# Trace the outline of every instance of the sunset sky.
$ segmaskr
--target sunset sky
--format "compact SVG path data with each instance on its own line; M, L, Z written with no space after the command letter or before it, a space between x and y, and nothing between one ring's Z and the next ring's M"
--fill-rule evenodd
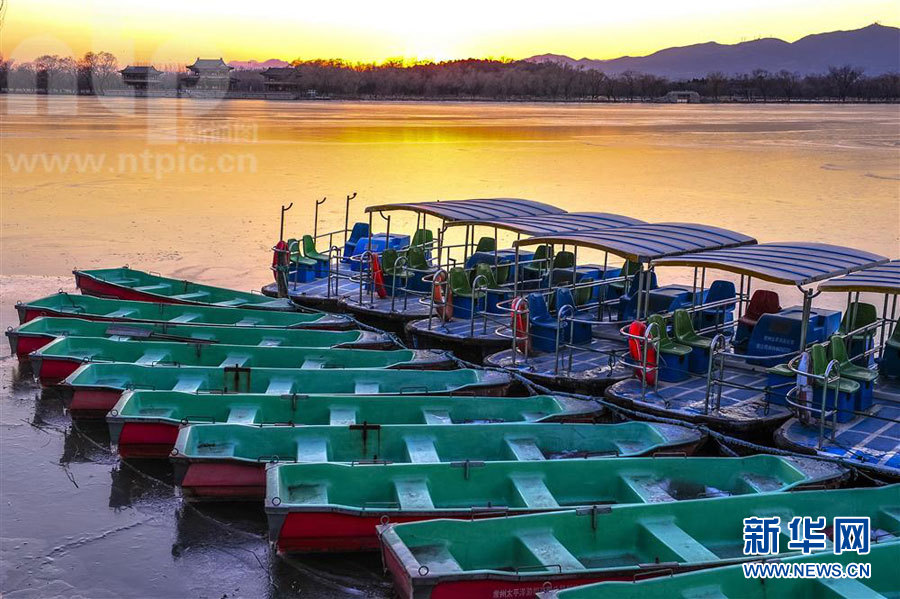
M0 44L3 56L25 61L47 53L78 55L90 50L108 50L124 62L185 63L198 56L243 60L333 58L367 62L399 57L441 60L474 57L524 57L549 51L576 57L611 58L623 55L643 55L667 47L709 41L732 43L759 37L777 37L791 41L810 33L862 27L876 21L889 26L900 23L897 0L640 0L633 2L586 0L557 0L550 2L458 0L451 2L400 1L388 2L346 0L339 2L284 0L258 0L244 3L207 0L65 0L11 0L5 16Z

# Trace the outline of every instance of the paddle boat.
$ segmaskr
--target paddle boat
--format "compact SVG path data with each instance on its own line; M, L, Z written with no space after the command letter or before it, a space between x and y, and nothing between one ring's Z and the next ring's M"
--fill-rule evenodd
M489 462L466 468L451 464L397 464L374 466L335 464L281 464L267 469L265 508L269 524L269 538L281 553L339 552L379 549L376 524L411 522L439 518L474 519L597 507L616 504L649 503L797 490L814 486L836 486L849 472L837 466L803 458L787 458L760 455L746 458L646 458L509 462Z
M61 292L38 300L15 304L21 324L42 316L73 317L87 320L202 325L267 328L296 328L338 330L354 328L353 322L345 316L330 314L269 311L201 305L174 304L148 301L133 301L72 294Z
M880 543L871 547L870 552L862 556L852 552L833 553L821 552L777 560L787 568L798 568L801 573L808 567L822 565L822 570L812 570L824 574L820 578L776 577L747 578L741 565L728 566L715 569L631 582L606 582L560 590L539 591L536 595L539 599L644 599L651 597L738 599L770 599L774 597L791 597L795 599L810 599L825 597L836 599L883 598L896 596L898 590L896 565L900 562L900 543ZM844 571L861 563L868 564L871 576L855 578L843 578L825 574L835 572L827 564L839 564Z
M516 261L522 248L538 246L557 263L533 285L516 281L515 292L519 297L503 306L512 319L496 333L506 336L509 349L487 356L484 364L515 371L545 386L598 395L611 384L629 377L631 372L623 362L628 350L619 332L620 328L639 314L663 313L693 302L697 310L713 323L723 321L730 317L729 303L734 301L734 287L724 281L707 282L695 280L694 286L676 285L658 286L652 264L663 257L755 244L755 239L734 231L693 223L657 223L532 237L516 242ZM601 265L579 265L578 255L599 253L603 256ZM625 261L623 266L610 268L611 257Z
M449 264L455 259L449 252L461 248L444 242L443 235L446 224L463 219L469 220L562 214L562 209L528 200L509 198L492 198L375 205L367 208L368 222L349 227L349 202L345 210L345 230L323 234L319 238L328 237L328 251L316 250L316 238L307 236L303 242L291 244L291 239L274 248L273 268L277 281L263 288L263 293L274 297L283 291L299 305L348 311L376 326L401 332L406 321L426 316L428 308L420 299L426 298L432 285L422 279L435 274L440 264ZM397 211L416 214L415 230L412 235L391 231L392 214ZM374 218L377 213L385 223L385 233L374 233ZM342 234L345 240L342 248L337 245L334 239ZM437 238L429 224L437 223Z
M150 366L135 364L99 363L82 365L60 384L70 395L68 409L73 418L103 418L115 405L124 391L131 389L215 393L262 393L270 395L346 394L379 395L445 395L458 394L505 395L513 380L507 375L496 371L464 369L444 371L415 371L376 369L345 369L338 374L322 370L311 370L245 367L240 365L220 367Z
M794 517L825 518L829 524L836 517L869 517L873 540L870 544L897 543L900 529L900 487L895 485L871 489L829 490L755 494L660 503L600 506L551 513L467 521L444 519L400 524L386 523L377 527L384 563L393 578L396 593L405 599L449 598L484 599L521 595L605 581L629 581L758 560L758 556L744 554L744 518L779 516L781 529L779 551L770 558L789 557L800 553L788 547L788 522ZM826 553L832 555L832 541L825 539Z
M500 231L506 236L514 233L516 242L526 237L645 224L640 220L620 215L596 212L582 212L509 218L454 220L445 223L444 231L465 226L463 255L455 264L442 266L443 272L431 277L431 299L427 318L410 322L405 330L417 347L439 347L451 349L462 358L479 363L487 356L509 346L509 335L497 333L497 329L507 329L510 319L508 305L520 288L542 283L543 274L555 269L555 275L548 275L546 280L558 285L568 272L561 268L566 254L558 256L547 254L548 246L540 246L535 253L501 248ZM602 267L594 265L579 269L579 283L587 276L596 277ZM608 277L619 275L619 269L610 267L603 272ZM476 235L478 229L488 229L488 235ZM518 265L514 274L514 263Z
M74 318L39 317L6 332L12 353L23 359L27 359L30 353L61 337L86 337L153 342L177 342L271 347L340 348L351 349L391 349L397 347L389 335L359 330L341 331L256 327L189 325L158 323L95 321Z
M231 345L196 342L133 341L92 337L67 337L60 337L30 354L32 370L43 385L53 385L69 376L80 366L87 363L122 363L126 364L218 367L233 366L260 368L307 369L381 368L415 370L446 370L455 368L456 364L447 353L430 350L380 350Z
M153 273L132 269L126 266L119 268L88 270L73 270L77 286L83 294L104 297L151 302L197 305L208 305L263 310L297 310L296 306L286 298L270 298L258 293L241 291L211 286L188 281L169 278Z
M281 462L410 463L447 462L464 470L476 468L488 461L532 461L594 458L615 456L628 457L675 453L691 454L706 440L703 432L678 426L637 422L613 424L543 423L516 423L413 425L376 425L363 422L346 426L255 426L239 424L194 424L180 429L171 456L176 481L187 498L202 499L259 500L265 497L265 465Z
M166 458L172 448L180 427L198 423L219 423L298 426L317 425L345 426L354 425L506 423L517 422L595 422L604 417L604 409L596 402L563 397L537 396L511 398L462 396L321 396L225 394L195 394L161 391L127 391L107 415L111 442L118 445L119 454L123 457Z
M798 358L773 370L773 378L780 376L793 386L786 401L796 415L775 432L775 439L779 446L801 453L825 455L895 480L900 478L900 328L898 324L897 299L900 294L900 259L822 282L818 292L847 293L847 303L838 333L811 347L805 360ZM873 303L860 301L864 293ZM881 315L878 314L877 299L881 299Z
M629 343L627 362L635 375L606 389L606 400L635 411L702 424L720 431L769 443L772 433L792 415L787 397L795 378L789 370L776 368L812 344L825 342L840 328L841 311L812 306L816 293L813 284L886 261L885 257L849 248L827 244L796 242L777 242L693 253L657 259L653 264L655 270L673 266L694 268L695 277L704 280L709 269L739 276L736 320L705 326L696 306L683 304L669 314L647 316L643 310L634 323L620 330ZM773 289L761 288L751 292L754 278L774 286L796 287L802 294L802 305L781 308L781 297Z

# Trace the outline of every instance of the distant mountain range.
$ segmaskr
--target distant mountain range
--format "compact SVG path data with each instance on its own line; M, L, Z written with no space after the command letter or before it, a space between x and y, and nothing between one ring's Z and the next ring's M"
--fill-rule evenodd
M228 62L228 65L239 70L263 70L272 67L285 67L289 65L288 62L275 58L259 62L255 60L243 61L232 61Z
M687 79L704 76L710 72L721 71L727 75L750 73L756 68L775 72L785 69L802 75L823 72L830 66L850 65L863 68L866 75L877 75L889 72L900 72L900 29L876 24L863 28L850 31L839 31L810 35L791 43L775 38L765 38L734 44L704 43L665 49L643 57L628 56L606 60L582 58L577 60L564 55L547 54L530 57L524 60L537 63L552 62L583 69L598 69L610 75L617 75L629 70L677 79Z

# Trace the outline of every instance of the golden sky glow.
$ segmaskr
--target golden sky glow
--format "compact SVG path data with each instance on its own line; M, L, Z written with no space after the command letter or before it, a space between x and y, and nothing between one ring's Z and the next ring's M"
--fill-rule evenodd
M317 58L341 58L353 61L378 61L397 56L435 60L475 57L524 57L549 51L576 57L611 58L623 55L644 55L665 47L708 41L727 43L770 36L792 41L809 33L858 28L878 21L888 26L900 23L897 0L639 0L630 2L602 0L556 0L543 2L476 0L383 2L351 0L259 0L248 2L227 2L208 0L79 0L10 0L0 42L3 56L25 61L46 53L80 55L87 51L107 50L117 55L121 62L148 61L161 64L192 62L196 56L223 57L227 60Z

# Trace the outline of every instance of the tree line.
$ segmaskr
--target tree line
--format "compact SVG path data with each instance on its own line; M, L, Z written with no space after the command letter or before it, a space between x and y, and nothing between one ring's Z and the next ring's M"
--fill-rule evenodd
M900 73L867 76L863 69L850 65L832 66L822 73L803 75L785 70L773 72L758 68L750 73L730 74L711 72L703 77L673 80L651 74L629 71L619 74L607 74L599 70L576 68L558 63L484 59L473 59L438 62L407 62L397 59L378 64L351 63L339 60L294 61L291 66L296 70L304 90L315 90L318 95L346 99L453 99L639 102L661 98L671 91L694 91L705 101L846 101L895 102L900 100ZM116 57L107 52L89 52L79 59L48 55L23 63L0 59L0 92L102 94L125 90ZM229 94L264 93L264 79L259 71L239 70L233 72ZM179 68L175 65L156 65L163 73L159 87L176 89Z

